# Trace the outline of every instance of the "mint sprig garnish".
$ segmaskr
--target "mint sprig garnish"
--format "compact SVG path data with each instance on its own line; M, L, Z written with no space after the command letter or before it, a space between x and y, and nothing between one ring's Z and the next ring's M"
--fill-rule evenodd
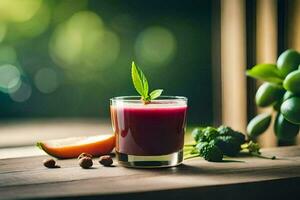
M153 100L157 98L161 95L163 91L162 89L158 89L154 90L149 94L149 85L146 77L142 71L138 66L137 67L133 61L132 64L131 73L133 84L136 90L141 96L141 100L146 104L151 102L151 100Z

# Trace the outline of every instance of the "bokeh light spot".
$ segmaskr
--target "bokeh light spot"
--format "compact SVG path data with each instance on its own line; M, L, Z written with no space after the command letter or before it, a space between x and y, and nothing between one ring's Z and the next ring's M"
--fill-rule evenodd
M77 59L80 55L81 47L82 42L80 34L77 30L71 31L69 31L66 25L67 24L62 24L57 27L57 28L54 33L54 34L50 43L50 52L53 59L53 60L61 66L65 68L67 68L75 64L76 64Z
M82 58L85 58L81 55L83 50L86 42L84 41L89 40L89 36L95 37L92 35L96 35L101 38L103 33L102 34L103 23L100 17L95 14L91 12L86 11L82 11L75 14L66 22L58 26L50 42L50 52L54 60L61 66L65 68L69 68L81 63Z
M91 34L89 38L87 38L85 44L84 48L82 52L82 56L86 59L82 59L83 63L84 66L88 66L90 68L94 67L95 64L101 67L105 67L109 65L114 62L117 58L119 54L120 44L119 38L118 37L114 32L105 30L100 38L98 34Z
M41 4L41 0L1 0L0 3L0 19L4 21L13 22L21 22L29 20L36 12L39 8Z
M19 84L21 76L20 72L16 66L10 64L0 65L0 91L7 93L8 93L14 89Z
M155 26L154 27L150 27L141 32L136 40L135 47L135 52L138 62L144 65L149 66L161 66L166 64L173 59L176 51L176 40L174 35L167 29L163 27Z
M51 93L55 91L58 87L58 85L59 85L57 72L50 68L42 68L36 73L34 78L35 84L38 90L43 93Z
M88 79L94 76L95 72L111 65L118 57L120 48L120 41L118 36L113 32L106 29L101 18L93 12L86 11L82 11L75 14L67 21L59 25L56 29L51 39L49 47L51 56L54 61L55 62L65 69L66 73L71 75L73 79L77 76L78 80L83 80ZM82 74L86 74L83 78Z
M24 82L22 82L22 83L18 89L14 92L10 93L9 95L12 100L16 102L23 102L29 99L32 93L32 89L30 85Z
M22 22L9 23L8 25L6 37L6 41L15 41L19 39L27 38L31 38L39 35L45 31L48 27L50 20L51 16L49 7L46 3L42 3L38 10L35 13L29 20Z

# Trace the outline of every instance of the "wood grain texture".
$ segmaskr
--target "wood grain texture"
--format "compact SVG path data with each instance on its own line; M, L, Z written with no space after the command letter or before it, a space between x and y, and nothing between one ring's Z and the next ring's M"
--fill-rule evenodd
M208 162L198 158L186 161L180 167L161 169L149 169L145 170L126 168L117 165L114 167L101 167L95 158L94 163L94 169L84 170L79 167L76 159L62 160L58 160L58 164L62 167L57 169L47 169L42 164L42 160L48 156L39 156L22 158L4 159L0 159L0 199L62 198L79 199L152 199L178 199L182 198L199 199L203 198L216 199L220 198L224 199L243 198L244 199L279 197L289 194L291 199L300 197L298 190L298 186L300 183L300 147L289 147L268 149L264 150L264 155L275 155L279 158L276 160L269 160L250 157L238 157L231 161L216 163Z

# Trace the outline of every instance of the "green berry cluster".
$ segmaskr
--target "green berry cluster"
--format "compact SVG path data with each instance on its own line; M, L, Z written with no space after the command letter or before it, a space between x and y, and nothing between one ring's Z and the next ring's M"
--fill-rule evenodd
M256 105L260 107L273 107L274 111L277 112L273 129L275 134L280 141L293 141L298 134L300 126L300 53L295 50L288 49L279 56L276 64L259 64L246 71L246 74L251 77L265 82L259 87L256 93L255 98ZM270 125L272 116L271 113L263 113L253 118L249 123L247 127L247 133L249 137L254 139L266 131Z

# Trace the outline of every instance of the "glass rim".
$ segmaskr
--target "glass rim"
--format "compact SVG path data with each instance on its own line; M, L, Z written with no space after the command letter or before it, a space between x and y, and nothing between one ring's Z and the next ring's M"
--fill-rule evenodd
M187 101L188 99L187 97L181 96L173 96L163 95L151 101L166 101L164 100L169 101L174 101L178 100ZM110 101L122 101L133 102L141 99L141 96L116 96L118 97L114 97L110 98Z

